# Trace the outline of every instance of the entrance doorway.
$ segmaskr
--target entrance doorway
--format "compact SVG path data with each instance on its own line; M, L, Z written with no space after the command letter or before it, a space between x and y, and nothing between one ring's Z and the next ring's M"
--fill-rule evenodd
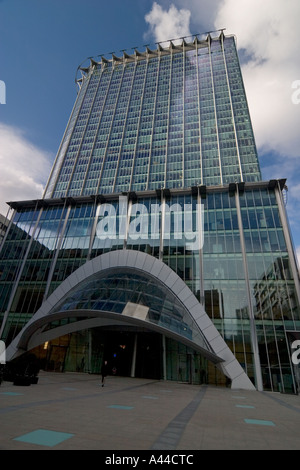
M136 367L135 368L135 377L156 379L158 380L162 378L162 352L161 343L162 339L160 334L152 333L143 333L138 335L137 340Z
M119 331L101 331L101 341L103 345L103 360L107 360L110 372L110 374L122 376L132 376L142 378L161 379L162 359L161 335L156 333L149 332Z
M188 383L192 383L193 372L192 369L192 358L191 354L179 354L178 361L178 380L179 382Z
M113 332L109 331L105 333L103 341L104 346L103 355L103 360L106 360L108 363L109 371L109 375L130 376L131 365L133 350L133 334L126 332Z
M45 367L45 370L50 371L59 372L63 372L64 370L64 366L68 347L59 345L51 344L47 355Z

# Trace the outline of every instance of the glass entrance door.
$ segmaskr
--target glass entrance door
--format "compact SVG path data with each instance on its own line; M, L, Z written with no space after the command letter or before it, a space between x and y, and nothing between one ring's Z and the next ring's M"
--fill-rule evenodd
M179 354L178 361L178 380L179 382L188 383L192 383L192 365L191 354Z

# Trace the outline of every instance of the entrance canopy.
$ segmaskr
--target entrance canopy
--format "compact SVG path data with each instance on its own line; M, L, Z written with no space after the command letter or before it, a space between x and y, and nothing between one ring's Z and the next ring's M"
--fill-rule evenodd
M147 254L132 250L118 250L104 254L86 263L65 280L49 297L7 349L7 361L11 360L25 352L56 337L69 333L98 326L115 325L131 325L151 331L155 331L177 340L199 352L219 367L232 382L232 387L254 389L253 385L206 313L203 307L182 279L164 263Z

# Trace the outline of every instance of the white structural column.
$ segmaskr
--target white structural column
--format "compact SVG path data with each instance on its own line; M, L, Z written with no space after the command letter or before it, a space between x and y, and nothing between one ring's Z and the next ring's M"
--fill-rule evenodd
M243 227L241 213L239 197L239 192L238 185L236 185L236 191L235 195L237 214L240 236L241 246L243 261L245 281L247 296L248 310L249 314L250 330L250 337L252 349L256 379L257 389L262 392L263 389L263 385L261 369L258 344L256 330L255 320L253 310L253 305L252 300L247 259Z
M298 305L300 305L300 290L299 273L297 264L295 256L295 251L293 247L292 242L289 226L289 224L284 203L283 201L282 192L279 185L278 181L275 189L275 193L277 202L284 235L285 240L289 256L289 259L291 267L294 280L297 297Z
M131 377L135 377L136 360L137 348L137 334L135 334L134 343L132 359L131 372Z
M197 200L198 208L198 212L197 216L198 216L199 244L199 265L200 287L200 302L204 307L205 301L205 296L204 291L205 293L204 282L204 275L203 252L203 248L204 226L202 218L205 214L202 214L202 201L199 189L198 187Z
M127 198L127 204L126 208L125 213L120 214L121 217L125 217L126 222L124 225L125 230L124 233L124 237L123 248L126 249L127 247L128 237L130 221L132 208L132 201L130 198L129 202Z
M89 246L87 258L87 261L89 261L91 257L92 249L95 237L98 220L101 206L101 203L98 203L96 209L93 224L92 228L89 242Z
M165 229L165 219L166 209L165 198L163 194L163 191L161 191L161 223L159 227L160 245L159 254L159 258L162 262L163 258L164 243Z
M167 367L166 350L166 339L165 335L162 335L162 356L163 374L163 380L167 380Z
M9 222L3 238L1 243L0 244L0 254L3 248L9 232L10 232L15 216L15 214L18 212L14 209L12 210L10 206L9 208L5 219L6 223L5 221L6 224L9 219ZM11 216L9 217L10 212L11 212Z

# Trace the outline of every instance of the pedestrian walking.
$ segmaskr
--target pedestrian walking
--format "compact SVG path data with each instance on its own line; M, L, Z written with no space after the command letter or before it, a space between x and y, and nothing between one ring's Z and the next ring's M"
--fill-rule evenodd
M102 381L102 387L104 387L106 377L108 374L108 365L107 361L104 361L104 362L101 369Z

